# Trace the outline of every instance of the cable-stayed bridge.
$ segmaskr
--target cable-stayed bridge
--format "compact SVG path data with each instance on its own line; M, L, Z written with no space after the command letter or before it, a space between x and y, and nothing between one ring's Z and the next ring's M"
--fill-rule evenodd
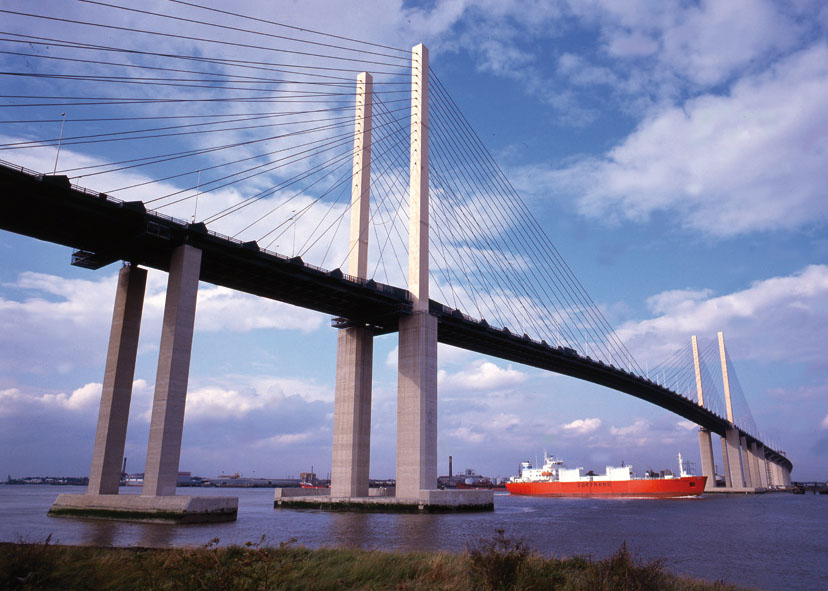
M406 50L310 31L270 20L173 1L165 14L86 0L81 16L3 9L12 26L0 41L15 91L2 95L0 156L9 161L1 167L3 229L75 248L72 263L92 270L120 260L130 262L121 272L90 484L90 503L116 492L120 466L143 297L144 265L170 273L143 497L158 498L174 495L198 280L332 314L339 333L331 495L348 499L368 497L372 340L377 333L400 332L400 366L396 497L424 505L481 503L442 499L436 488L437 341L594 382L657 404L699 424L703 469L713 482L711 431L723 437L723 463L728 489L744 490L787 485L792 463L764 441L749 413L720 338L724 395L718 395L709 372L711 347L682 349L651 372L642 371L484 146L429 65L426 47Z

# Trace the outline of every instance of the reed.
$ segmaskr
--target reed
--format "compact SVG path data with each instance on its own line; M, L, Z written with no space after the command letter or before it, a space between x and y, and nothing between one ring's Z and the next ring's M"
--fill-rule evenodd
M383 590L408 591L480 589L518 591L540 590L583 591L619 590L624 591L738 591L738 587L720 582L710 583L677 576L669 572L663 561L644 561L632 556L624 545L612 556L599 560L578 557L564 559L544 557L530 550L523 541L510 540L499 530L493 538L481 540L462 553L403 553L340 548L306 549L291 541L272 546L264 539L241 546L220 547L218 538L199 548L148 549L144 548L106 548L55 545L48 539L40 543L0 543L0 590L167 591L286 591Z

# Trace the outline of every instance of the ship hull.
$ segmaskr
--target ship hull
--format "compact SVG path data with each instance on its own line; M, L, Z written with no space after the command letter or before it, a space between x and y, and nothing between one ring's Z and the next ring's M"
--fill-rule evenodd
M703 493L706 481L706 476L688 476L680 478L664 479L640 479L609 481L587 480L571 482L546 481L542 482L509 482L505 485L510 494L517 495L555 497L651 497L664 498L690 496L697 496Z

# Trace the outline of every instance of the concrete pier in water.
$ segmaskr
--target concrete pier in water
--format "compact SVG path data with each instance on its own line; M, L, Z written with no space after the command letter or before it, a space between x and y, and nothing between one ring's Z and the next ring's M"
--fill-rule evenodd
M273 507L310 507L333 510L378 511L453 511L493 509L493 492L487 491L437 490L437 342L438 320L429 313L428 49L422 44L412 49L412 74L409 209L408 287L414 313L399 320L396 474L396 488L392 497L388 492L371 494L368 488L370 436L372 356L372 335L370 327L349 327L341 329L338 338L337 371L331 489L276 489ZM371 111L371 76L363 72L358 78L351 220L349 273L364 279L367 266Z
M124 267L119 276L91 474L87 495L60 494L50 510L50 515L169 521L188 523L235 520L239 501L234 497L210 497L176 496L176 480L178 471L201 258L200 250L185 244L174 249L170 265L144 483L141 495L118 495L118 485L123 454L146 275L143 269Z

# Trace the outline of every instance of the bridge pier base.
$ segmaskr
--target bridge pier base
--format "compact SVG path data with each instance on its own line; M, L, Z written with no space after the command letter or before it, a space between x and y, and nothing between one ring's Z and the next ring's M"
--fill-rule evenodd
M396 498L419 499L420 491L436 489L437 483L437 319L426 312L420 312L400 319L399 328L398 393L396 469Z
M331 484L331 497L369 497L370 438L371 418L373 343L373 335L370 329L365 327L352 327L339 330L338 335Z
M705 488L706 491L716 487L715 472L715 467L712 443L712 439L710 431L701 427L698 433L699 437L700 453L701 459L702 475L707 477Z

